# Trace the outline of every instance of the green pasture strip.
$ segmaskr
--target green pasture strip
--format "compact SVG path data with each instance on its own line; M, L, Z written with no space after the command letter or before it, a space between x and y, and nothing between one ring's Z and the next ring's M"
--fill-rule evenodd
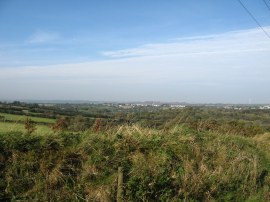
M35 122L46 123L55 123L55 120L53 119L46 118L36 117L23 115L19 115L4 113L0 113L0 116L4 116L6 120L17 122L15 121L24 121L27 117L33 119L31 120Z
M16 123L4 122L0 122L0 132L4 132L19 131L23 131L24 129L24 125L22 124Z
M20 123L1 122L0 123L0 133L13 132L18 131L25 132L24 124ZM47 134L52 133L52 131L48 126L42 125L36 125L36 130L33 132L35 133L43 135Z

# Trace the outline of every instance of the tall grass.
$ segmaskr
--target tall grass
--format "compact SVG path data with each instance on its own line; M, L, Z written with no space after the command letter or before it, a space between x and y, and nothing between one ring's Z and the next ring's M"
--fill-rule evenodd
M124 201L131 201L266 201L270 200L269 192L270 180L268 173L270 169L270 160L268 154L269 137L257 136L253 138L208 131L199 131L184 125L175 125L163 130L155 130L134 125L112 128L107 131L90 131L79 134L66 133L50 134L46 136L37 134L27 135L19 132L5 133L0 136L0 196L1 200L42 201L116 201L117 170L120 165L124 170Z

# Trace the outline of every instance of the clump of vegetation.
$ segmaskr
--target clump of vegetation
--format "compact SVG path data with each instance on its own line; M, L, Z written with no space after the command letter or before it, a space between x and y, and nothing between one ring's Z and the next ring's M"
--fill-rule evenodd
M94 129L83 133L60 132L55 134L41 135L34 133L28 135L18 132L0 134L0 199L6 201L14 200L27 201L115 201L117 189L117 170L120 165L124 171L124 201L243 201L247 200L254 201L270 201L269 191L270 185L270 160L268 143L270 143L269 135L258 135L253 137L227 132L223 133L209 130L198 130L187 124L174 124L164 130L158 130L136 125L128 126L112 127L107 130L99 130Z
M25 129L28 134L29 134L33 133L36 129L34 122L29 118L26 118L25 122L24 123Z
M239 135L248 137L252 137L258 134L262 134L266 132L266 131L262 126L255 124L248 123L243 121L218 121L211 119L204 120L198 119L200 120L195 120L190 123L190 126L200 132L203 131L207 131L216 132L224 134L229 133L227 134L235 135Z

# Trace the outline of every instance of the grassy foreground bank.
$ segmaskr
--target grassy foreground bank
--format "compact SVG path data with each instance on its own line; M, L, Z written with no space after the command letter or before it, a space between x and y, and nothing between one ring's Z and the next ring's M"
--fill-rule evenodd
M199 132L183 125L179 125L166 130L156 130L135 126L123 126L102 132L93 132L89 131L81 134L63 133L44 135L13 132L0 134L0 199L4 201L18 200L23 201L116 201L117 170L120 165L124 170L124 201L270 201L270 178L269 174L270 168L270 134L265 134L249 137L205 131Z

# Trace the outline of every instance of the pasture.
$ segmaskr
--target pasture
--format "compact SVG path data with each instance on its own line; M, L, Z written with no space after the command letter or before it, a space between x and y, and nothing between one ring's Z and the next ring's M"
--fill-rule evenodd
M30 118L33 121L39 123L51 124L55 122L55 120L53 119L38 117L29 116L23 115L19 115L4 113L0 113L0 118L1 116L5 118L1 118L5 121L5 120L15 122L23 122L26 118Z

